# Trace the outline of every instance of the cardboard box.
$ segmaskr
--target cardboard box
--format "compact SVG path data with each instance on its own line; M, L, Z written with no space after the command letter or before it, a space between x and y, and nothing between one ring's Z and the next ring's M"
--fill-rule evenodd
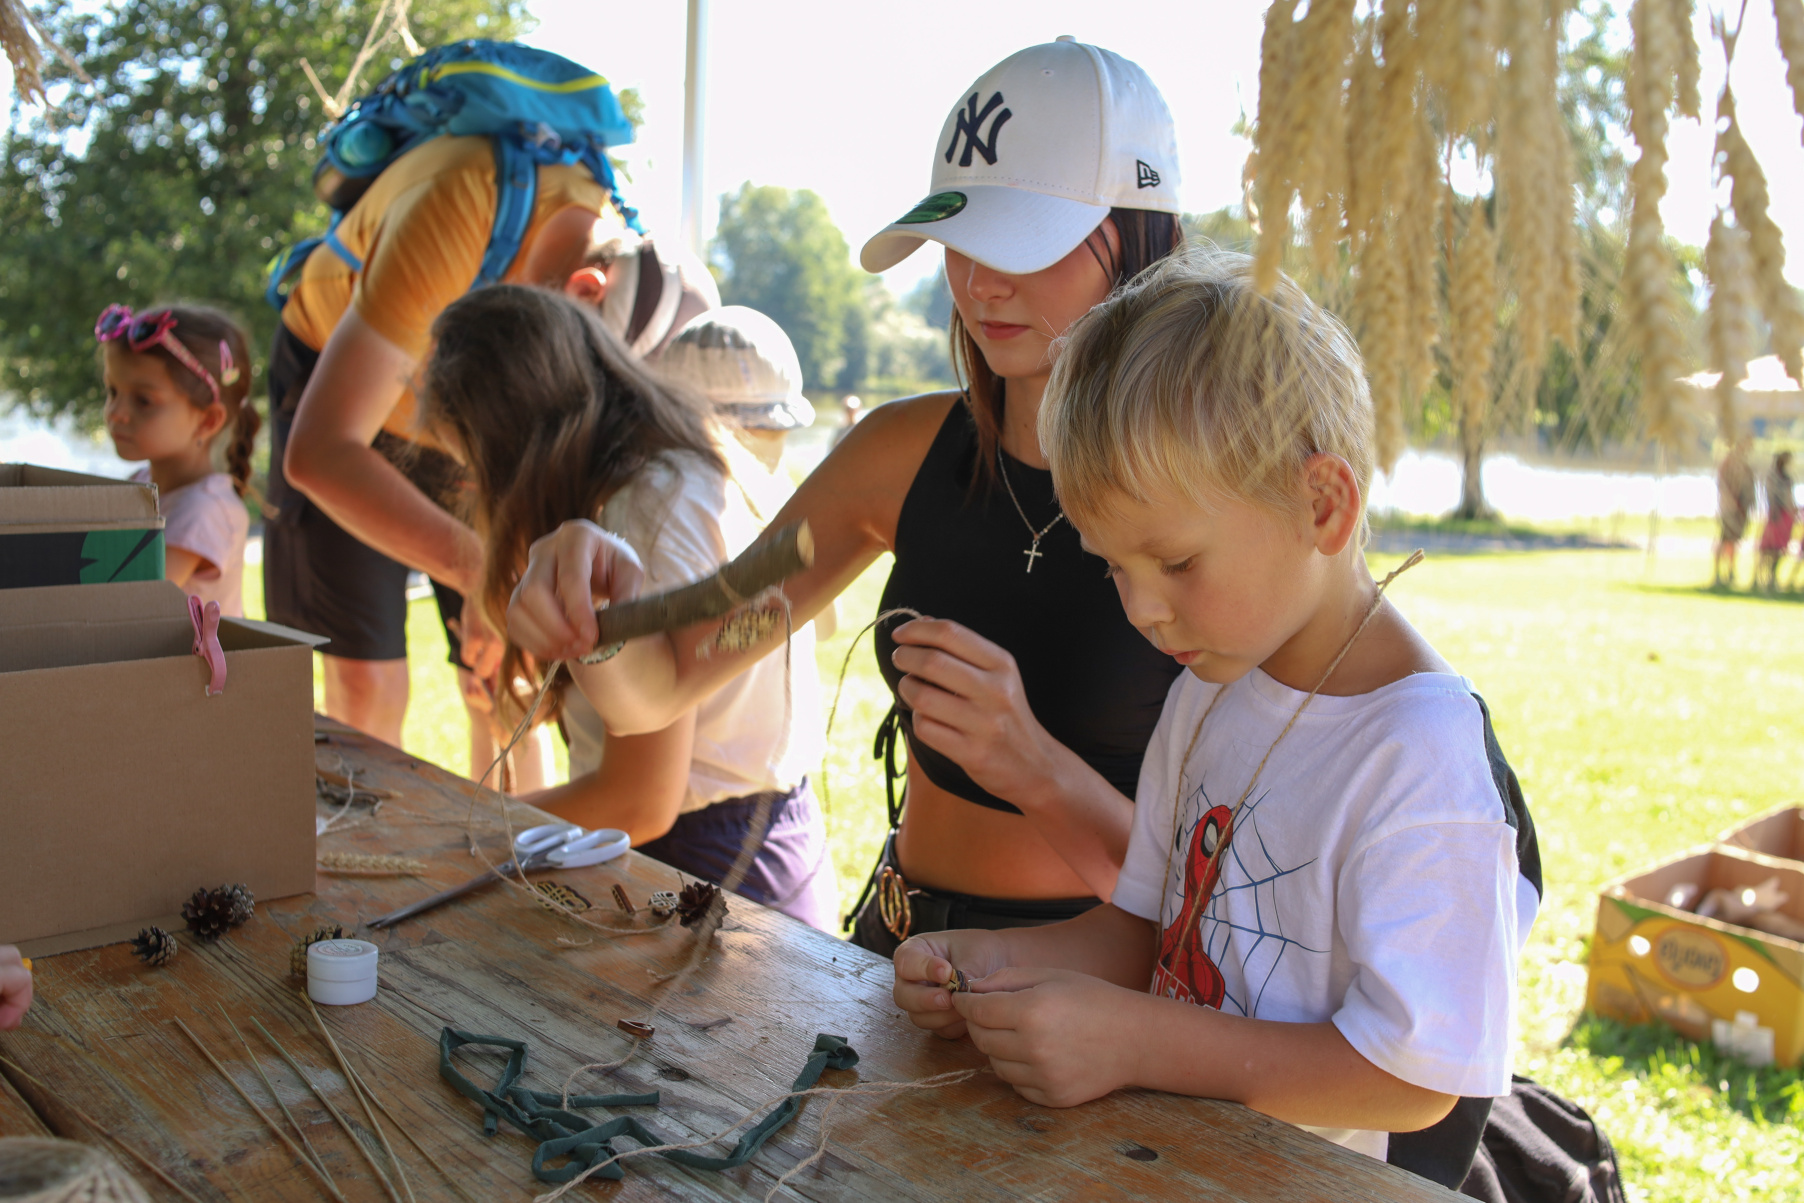
M1778 858L1804 863L1804 808L1786 807L1773 811L1727 831L1719 839L1721 843Z
M165 548L155 486L21 464L0 464L0 589L162 580L165 573Z
M1804 922L1804 866L1719 844L1691 851L1672 861L1606 885L1600 896L1596 931L1590 951L1587 1007L1627 1023L1665 1022L1690 1039L1713 1041L1753 1063L1795 1064L1804 1056L1804 944L1676 909L1664 901L1676 886L1693 882L1703 890L1748 888L1776 877L1789 898L1781 912Z
M312 636L270 624L227 619L218 628L228 670L223 695L206 697L207 666L192 653L193 628L182 591L162 581L0 590L0 767L0 943L17 943L31 956L125 940L148 922L179 930L179 906L197 887L244 882L261 902L314 888L315 802L312 727Z

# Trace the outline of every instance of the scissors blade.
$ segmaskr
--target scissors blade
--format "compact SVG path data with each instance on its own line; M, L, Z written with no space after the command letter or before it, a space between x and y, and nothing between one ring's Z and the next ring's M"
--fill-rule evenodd
M373 929L391 926L498 880L501 876L515 872L515 864L512 860L462 883L400 908L367 923L366 926ZM529 857L525 867L529 870L537 867Z

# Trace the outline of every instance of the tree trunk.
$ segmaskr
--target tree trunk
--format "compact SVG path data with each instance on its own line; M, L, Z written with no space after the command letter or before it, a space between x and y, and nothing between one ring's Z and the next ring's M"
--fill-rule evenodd
M1487 519L1496 516L1484 497L1482 475L1485 436L1483 415L1462 412L1459 425L1459 436L1462 466L1461 501L1452 516L1459 519Z

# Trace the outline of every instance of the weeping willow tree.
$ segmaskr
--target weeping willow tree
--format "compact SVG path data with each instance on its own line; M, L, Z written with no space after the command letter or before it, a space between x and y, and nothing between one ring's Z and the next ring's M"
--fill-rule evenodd
M1657 212L1666 187L1665 135L1673 115L1700 115L1700 50L1692 32L1695 0L1636 0L1628 14L1633 43L1616 100L1638 154L1626 171L1626 220L1601 205L1582 206L1584 163L1575 154L1576 115L1600 100L1575 96L1592 76L1571 71L1570 0L1276 0L1267 12L1262 48L1260 101L1248 171L1259 278L1266 288L1292 259L1350 320L1359 336L1372 386L1380 462L1393 467L1432 390L1444 393L1466 465L1461 512L1484 512L1478 470L1486 438L1512 420L1530 420L1551 389L1577 428L1610 426L1625 375L1639 373L1637 428L1671 446L1688 437L1681 392L1687 325L1679 263ZM1718 167L1734 198L1705 264L1711 281L1710 356L1728 381L1746 357L1754 315L1765 317L1775 349L1796 377L1804 311L1783 278L1784 252L1760 169L1735 123L1732 92L1718 99ZM1804 113L1804 0L1773 0L1796 101ZM1719 427L1733 435L1736 407L1733 380L1719 399ZM1453 187L1456 167L1484 187L1464 196ZM1717 40L1732 60L1735 33L1717 16ZM1588 9L1593 31L1613 15L1607 4Z

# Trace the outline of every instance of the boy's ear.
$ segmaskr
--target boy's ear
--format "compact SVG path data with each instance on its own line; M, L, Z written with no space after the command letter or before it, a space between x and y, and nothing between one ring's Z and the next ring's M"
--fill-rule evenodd
M609 285L606 275L600 268L593 266L585 266L572 273L564 284L564 291L574 298L592 305L599 305L605 296Z
M1310 457L1304 468L1305 489L1311 512L1312 526L1316 550L1324 556L1332 557L1340 554L1359 531L1362 510L1360 489L1350 464L1342 457L1326 453L1319 453Z

